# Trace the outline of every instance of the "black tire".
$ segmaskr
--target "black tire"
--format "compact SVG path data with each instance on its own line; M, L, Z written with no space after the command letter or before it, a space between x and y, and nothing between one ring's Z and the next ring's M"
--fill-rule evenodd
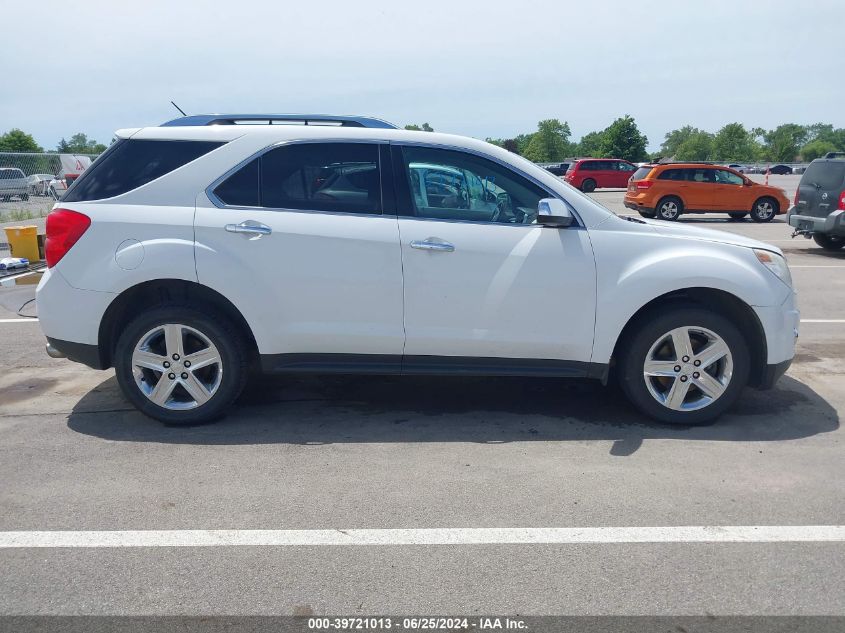
M772 221L779 211L779 204L775 199L768 197L763 197L754 202L751 212L751 217L753 221L760 223Z
M29 194L22 194L20 197L22 201L28 201L29 197Z
M656 216L655 215L654 211L646 211L640 210L639 213L641 216L647 218L652 219Z
M749 352L742 333L732 322L719 314L697 306L680 304L676 307L660 312L653 312L642 318L625 340L620 342L621 348L618 361L618 376L621 387L629 399L641 412L655 419L669 424L696 425L710 423L736 402L748 381L750 363ZM709 404L697 410L683 411L673 410L662 404L651 393L644 374L644 363L652 345L668 332L681 327L697 327L706 328L720 337L727 345L732 357L733 367L730 379L723 393ZM692 398L698 392L691 389Z
M738 221L743 219L748 214L745 212L731 212L727 215L729 215L731 220L734 221Z
M677 196L666 196L659 201L656 207L655 211L657 219L668 221L673 221L677 220L683 212L683 203Z
M248 349L243 333L226 319L213 311L178 305L167 305L150 309L140 314L124 328L115 348L114 363L117 380L125 396L139 411L152 418L170 425L187 425L209 422L222 416L240 394L245 385L248 374ZM208 401L191 409L177 410L158 405L147 397L136 383L132 366L132 356L136 346L146 334L157 327L170 323L178 323L198 331L217 347L222 364L221 377L215 391ZM175 359L172 363L176 372L185 370L176 367ZM176 386L174 393L183 388Z
M596 181L590 178L586 178L581 185L581 190L586 193L590 193L596 190Z
M845 238L821 233L813 233L813 239L816 244L825 250L834 252L842 249L845 244Z

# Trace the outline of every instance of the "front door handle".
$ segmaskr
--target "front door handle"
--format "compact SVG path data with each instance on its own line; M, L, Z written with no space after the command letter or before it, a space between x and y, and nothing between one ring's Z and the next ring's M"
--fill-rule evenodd
M446 252L453 252L455 249L454 245L450 243L441 241L431 241L435 238L429 238L423 241L415 240L410 242L410 246L415 249Z
M226 224L224 228L227 232L236 233L256 235L268 235L272 233L271 227L257 222L248 220L237 224Z

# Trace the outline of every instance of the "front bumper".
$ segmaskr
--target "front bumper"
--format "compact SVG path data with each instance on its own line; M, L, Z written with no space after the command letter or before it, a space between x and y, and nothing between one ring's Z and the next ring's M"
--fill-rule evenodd
M798 215L796 207L792 207L787 214L787 221L789 225L801 231L805 231L809 233L820 233L845 236L845 211L841 210L836 210L827 215L822 217L803 215Z
M787 371L794 357L796 343L799 332L800 314L795 301L796 294L791 292L780 306L761 307L755 306L753 308L763 328L766 341L766 362L760 375L752 376L751 383L758 388L765 389L771 388L778 379Z

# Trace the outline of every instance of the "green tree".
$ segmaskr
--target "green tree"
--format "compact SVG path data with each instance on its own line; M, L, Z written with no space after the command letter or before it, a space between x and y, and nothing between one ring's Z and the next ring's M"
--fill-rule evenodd
M32 136L17 128L13 128L12 130L0 136L0 151L11 152L43 152L43 150L36 142Z
M710 133L695 129L695 131L682 142L671 156L674 156L677 160L692 161L705 161L711 159L713 151L714 136Z
M678 152L678 148L688 140L693 135L701 132L700 130L689 125L683 127L667 133L660 149L661 156L672 157Z
M417 125L413 124L406 125L404 129L414 131L419 131L434 132L434 130L427 122L422 124L422 126Z
M68 142L63 137L57 147L57 151L61 153L100 154L106 150L106 146L93 139L89 139L86 134L80 132L72 136Z
M538 131L532 135L523 155L534 162L561 161L571 153L572 145L569 140L571 131L567 122L562 123L557 119L549 119L538 122Z
M800 151L802 160L809 162L817 158L822 157L828 152L836 151L837 147L832 143L828 141L816 139L806 144Z
M621 158L634 162L645 160L648 155L646 149L648 142L647 137L640 133L633 117L627 115L617 119L604 131L600 147L601 155L605 157Z
M601 156L601 148L604 136L604 131L594 131L583 136L580 142L576 146L574 154L578 156L587 157L597 157Z
M755 158L757 146L752 136L741 123L730 123L721 128L714 138L713 145L713 159L724 161L749 161Z
M806 143L808 136L808 129L804 126L792 123L779 125L773 130L764 133L763 137L765 142L763 156L768 160L779 162L789 162L795 160L802 146Z

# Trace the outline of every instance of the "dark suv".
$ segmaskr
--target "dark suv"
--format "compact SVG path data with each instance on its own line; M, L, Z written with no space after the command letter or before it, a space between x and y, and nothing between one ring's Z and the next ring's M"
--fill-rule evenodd
M818 245L827 250L836 251L845 246L845 153L832 153L823 158L812 161L802 177L795 196L794 205L790 210L788 216L788 223L796 229L792 236L801 234L813 238Z

